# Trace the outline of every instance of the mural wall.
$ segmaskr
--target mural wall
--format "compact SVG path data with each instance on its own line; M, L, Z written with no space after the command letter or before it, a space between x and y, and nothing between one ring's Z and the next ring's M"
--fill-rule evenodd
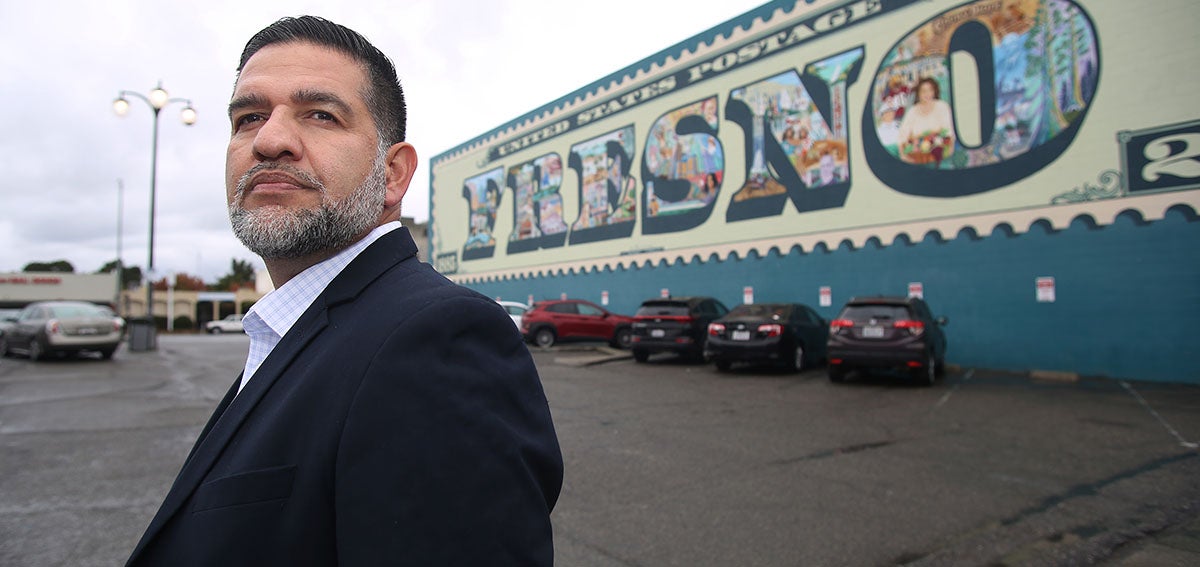
M1042 0L819 0L771 3L670 48L432 159L430 262L460 281L641 265L777 249L877 240L887 245L899 235L954 234L965 227L985 236L1000 224L1024 230L1039 218L1064 226L1083 213L1105 224L1120 210L1133 209L1152 221L1176 204L1200 205L1200 115L1190 97L1200 86L1195 67L1200 46L1193 24L1200 19L1200 3L1184 0L1153 2Z

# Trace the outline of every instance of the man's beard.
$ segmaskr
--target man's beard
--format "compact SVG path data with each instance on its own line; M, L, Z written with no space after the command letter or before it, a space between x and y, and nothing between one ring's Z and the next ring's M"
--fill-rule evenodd
M381 148L369 173L358 188L339 201L333 200L322 183L310 174L283 163L267 162L254 166L239 179L236 193L229 206L229 214L234 234L248 248L265 259L291 259L300 258L319 252L344 248L377 223L383 208L386 188L385 149ZM321 193L321 203L318 208L291 210L271 204L247 211L242 205L248 183L252 176L264 170L280 171L292 176Z

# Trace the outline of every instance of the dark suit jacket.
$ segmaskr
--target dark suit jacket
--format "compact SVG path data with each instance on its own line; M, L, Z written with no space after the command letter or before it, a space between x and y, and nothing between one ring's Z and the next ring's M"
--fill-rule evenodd
M451 283L416 258L416 247L403 227L375 241L339 274L280 342L239 395L236 382L211 416L161 507L132 554L128 565L202 566L266 565L551 565L553 560L550 514L562 484L562 460L545 395L528 351L508 315L491 299Z

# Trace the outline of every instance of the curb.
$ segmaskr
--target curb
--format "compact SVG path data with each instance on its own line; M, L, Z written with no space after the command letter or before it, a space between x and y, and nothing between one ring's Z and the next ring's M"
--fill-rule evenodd
M1041 370L1036 370L1029 371L1029 377L1034 380L1064 383L1074 383L1078 382L1080 377L1078 373L1072 372Z
M633 356L630 351L621 350L608 347L595 347L587 349L593 353L589 355L565 357L556 357L554 360L555 363L573 367L584 367L596 365L619 360L629 359Z

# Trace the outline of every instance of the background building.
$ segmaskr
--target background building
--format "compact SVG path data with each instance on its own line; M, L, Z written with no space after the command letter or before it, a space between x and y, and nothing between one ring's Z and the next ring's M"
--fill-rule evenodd
M830 319L850 296L920 294L949 321L949 362L1015 370L1049 370L1136 379L1200 383L1200 361L1190 354L1190 326L1200 315L1200 222L1200 117L1190 94L1200 89L1200 75L1190 72L1200 60L1200 3L1184 0L1153 2L1041 0L774 1L647 58L432 158L429 259L441 272L489 296L521 300L569 296L608 302L611 309L630 314L642 300L662 294L714 296L729 305L745 301L802 301Z
M220 319L232 314L243 314L264 295L274 289L266 270L255 270L255 285L241 287L232 291L202 291L178 290L169 285L165 290L155 289L153 315L159 321L159 325L170 330L194 328L202 328L206 322ZM142 286L122 291L119 313L126 317L144 317L147 313L145 302L146 288Z
M0 273L0 308L19 308L36 301L63 300L76 300L114 306L118 288L116 272L105 274L82 274L51 272L16 272L14 273Z

